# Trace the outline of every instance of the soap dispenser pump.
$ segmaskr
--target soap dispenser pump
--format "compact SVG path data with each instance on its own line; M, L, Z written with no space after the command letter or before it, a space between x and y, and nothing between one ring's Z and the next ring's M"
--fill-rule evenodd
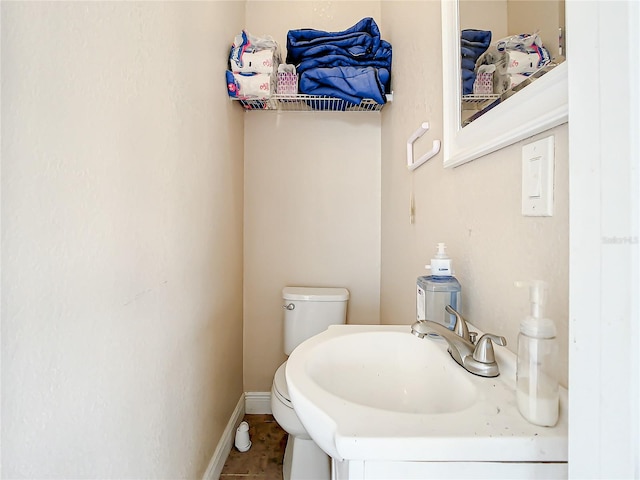
M432 274L418 277L416 294L417 320L429 320L439 323L452 330L455 325L456 317L445 310L448 304L455 310L459 310L460 304L461 285L457 279L453 276L452 259L447 255L445 243L438 243L436 252L429 265L425 266Z
M452 261L446 252L446 243L438 243L436 253L431 260L430 265L426 265L425 268L431 270L431 276L441 276L450 277L453 275L452 266Z
M557 366L556 326L552 320L544 316L544 309L547 299L547 285L544 281L535 280L527 282L521 281L515 282L516 287L529 287L530 293L531 313L521 321L518 339L516 385L516 392L518 408L523 417L533 424L550 427L557 423L559 412L559 386L554 370Z

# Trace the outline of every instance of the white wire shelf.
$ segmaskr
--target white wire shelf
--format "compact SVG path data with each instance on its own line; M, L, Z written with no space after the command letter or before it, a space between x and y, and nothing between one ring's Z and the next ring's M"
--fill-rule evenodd
M545 74L560 64L564 62L564 57L558 57L548 64L540 68L536 71L528 76L527 79L501 94L468 94L462 96L462 110L482 110L488 107L492 108L501 102L513 95L520 90ZM476 115L468 120L472 121Z
M465 103L484 103L488 101L492 101L498 98L500 98L500 94L468 94L462 96L462 101Z
M371 99L364 99L358 104L354 104L335 97L307 95L303 94L291 94L287 95L279 94L273 94L269 98L259 99L240 99L232 98L232 100L239 102L245 110L268 110L291 111L341 111L346 112L381 111L385 104L379 104ZM386 95L387 102L392 102L392 94Z

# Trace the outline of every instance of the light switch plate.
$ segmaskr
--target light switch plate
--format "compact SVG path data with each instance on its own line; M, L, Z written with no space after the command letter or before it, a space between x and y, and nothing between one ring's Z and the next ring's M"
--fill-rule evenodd
M554 135L522 146L522 216L552 216L554 203Z

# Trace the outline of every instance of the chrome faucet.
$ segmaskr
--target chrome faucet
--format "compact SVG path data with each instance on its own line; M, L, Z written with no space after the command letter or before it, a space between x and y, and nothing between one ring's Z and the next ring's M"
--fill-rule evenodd
M474 344L475 332L469 332L465 319L454 309L448 305L445 310L456 317L453 331L438 323L428 320L418 321L411 326L411 333L419 338L429 334L437 334L446 340L449 346L448 351L456 362L471 373L485 377L495 377L499 375L499 369L495 357L492 341L502 346L507 345L504 337L491 334L485 334Z

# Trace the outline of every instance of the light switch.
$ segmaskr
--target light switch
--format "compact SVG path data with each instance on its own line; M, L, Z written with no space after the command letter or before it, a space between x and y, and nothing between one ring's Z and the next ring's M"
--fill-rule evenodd
M528 166L529 170L528 185L528 198L540 198L541 194L541 163L542 165L541 157L536 157L528 160Z
M523 146L522 151L522 216L553 216L554 153L554 137L551 136Z

